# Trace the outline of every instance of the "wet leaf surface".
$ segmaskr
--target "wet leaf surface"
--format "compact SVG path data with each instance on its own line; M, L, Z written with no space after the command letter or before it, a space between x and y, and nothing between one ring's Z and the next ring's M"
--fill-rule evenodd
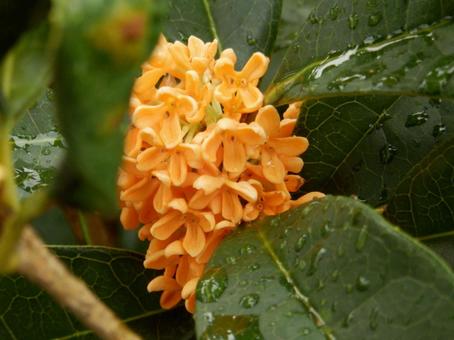
M447 338L453 333L454 287L454 275L447 265L426 248L389 224L372 209L357 201L343 197L328 197L295 209L273 218L266 218L239 229L229 236L217 250L197 288L197 305L196 322L197 334L208 339L216 339L216 335L210 336L213 329L217 329L216 334L248 334L250 339L299 339L305 336L311 339L323 339L333 337L340 339L366 338L371 339L396 338Z

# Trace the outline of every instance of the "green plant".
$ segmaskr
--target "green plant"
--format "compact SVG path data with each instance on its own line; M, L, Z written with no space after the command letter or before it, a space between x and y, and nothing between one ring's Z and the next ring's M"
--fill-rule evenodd
M211 0L130 1L120 0L42 1L26 8L21 26L1 32L0 42L0 258L0 288L0 338L56 338L95 337L89 327L103 337L134 336L105 308L98 309L108 318L89 323L69 286L61 287L55 280L60 265L51 254L39 250L42 243L27 225L31 222L46 242L63 244L49 247L122 320L143 338L192 338L213 339L235 337L240 339L283 338L449 338L454 330L454 277L452 267L454 240L454 50L452 46L454 5L453 1L360 0L356 1L274 0L269 1ZM217 38L222 48L233 47L242 66L254 51L261 51L272 59L268 72L261 84L267 102L283 109L291 102L303 100L296 133L309 139L310 147L304 155L304 191L318 190L332 195L277 216L239 227L220 244L197 287L197 308L194 321L181 307L168 311L160 309L157 295L145 293L146 283L159 273L142 269L141 255L131 250L142 248L111 221L116 219L116 178L127 121L126 114L131 86L162 29L168 40L187 40L191 34L207 42ZM8 22L26 4L26 0L0 5L0 15ZM59 307L44 291L77 314L85 326ZM39 284L41 288L34 287L27 279ZM111 324L114 333L105 333ZM90 306L100 305L94 299Z

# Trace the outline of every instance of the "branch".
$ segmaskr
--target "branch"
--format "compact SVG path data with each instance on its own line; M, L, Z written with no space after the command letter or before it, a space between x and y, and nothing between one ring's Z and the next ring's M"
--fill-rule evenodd
M32 229L31 227L26 227L19 242L17 251L18 257L18 261L17 266L18 272L50 294L56 301L76 315L83 324L94 331L98 336L104 339L133 340L140 339L140 337L134 333L120 320L115 316L113 312L100 301L96 295L92 293L82 280L72 275L58 259L58 258L49 251Z

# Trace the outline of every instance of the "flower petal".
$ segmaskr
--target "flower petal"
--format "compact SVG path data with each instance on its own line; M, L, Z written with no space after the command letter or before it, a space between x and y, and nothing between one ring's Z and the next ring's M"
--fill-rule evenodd
M217 154L217 152L222 142L222 135L220 130L218 129L214 129L203 142L202 145L202 157L209 162L213 163L216 162Z
M244 106L244 112L251 112L255 111L260 108L263 102L263 95L260 90L256 87L251 85L246 86L248 87L243 88L239 88L238 92L243 102Z
M182 132L179 118L177 113L171 112L168 117L163 120L162 125L160 132L160 136L166 148L173 148L177 146L182 140L183 135Z
M202 229L196 225L186 225L186 232L185 236L183 240L183 246L186 252L193 257L195 257L200 254L203 249L205 245L205 235Z
M269 58L268 58L263 54L259 52L255 52L249 59L243 68L239 73L238 76L242 78L245 78L249 80L256 80L262 77L265 73L268 67L269 62Z
M175 280L170 277L165 277L167 276L160 275L151 280L147 286L147 288L148 292L163 291L163 290L168 291L174 291L181 290L181 286Z
M262 150L261 162L263 173L266 179L275 184L282 183L286 174L286 172L283 164L273 149L266 147Z
M146 171L163 169L167 164L169 157L169 152L161 147L154 147L152 146L141 152L137 157L137 169L141 171Z
M121 209L120 220L124 228L128 230L135 229L138 225L139 224L138 215L135 209L129 207L125 207Z
M156 127L163 119L164 115L166 111L166 106L164 103L160 103L156 105L141 105L136 108L132 115L132 121L135 126L140 129L148 127Z
M302 158L298 157L290 157L282 156L281 154L280 158L288 172L297 173L301 172L302 169L304 165Z
M181 295L180 291L176 290L171 291L165 290L161 295L160 300L160 304L162 308L166 309L170 309L176 306L181 300Z
M269 137L274 137L279 132L280 126L280 118L278 113L276 109L272 105L268 105L263 107L259 110L257 115L254 121L261 126Z
M309 143L307 138L298 136L291 136L293 137L276 138L270 139L268 142L269 145L275 149L277 153L282 155L289 156L296 156L300 155L308 149Z
M222 191L222 216L226 219L235 223L237 223L241 220L243 213L243 209L240 201L238 195L227 190Z
M173 185L178 186L185 182L187 175L187 165L186 160L183 154L177 150L172 152L170 157L169 168L169 175Z
M246 151L244 145L232 134L226 133L223 140L224 151L223 164L225 170L229 172L241 172L245 169L246 163Z
M178 211L173 210L163 216L157 221L153 224L150 230L152 236L159 240L164 240L168 238L183 225L184 221L183 215Z
M176 240L171 243L165 248L164 253L166 257L170 257L176 255L182 255L185 253L184 250L181 240Z
M206 175L202 175L194 182L193 186L195 189L202 190L207 196L220 188L221 188L225 181L223 177L217 177Z
M258 198L258 194L256 188L251 184L245 181L238 182L230 181L226 181L226 185L232 189L243 198L249 202L255 202Z
M182 290L181 295L183 299L187 299L190 295L194 293L198 282L199 280L199 278L194 278L190 280L184 285L184 286Z

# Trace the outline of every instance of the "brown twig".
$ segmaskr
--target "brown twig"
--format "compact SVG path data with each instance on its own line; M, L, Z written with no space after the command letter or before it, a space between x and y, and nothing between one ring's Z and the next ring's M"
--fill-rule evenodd
M54 299L77 316L86 326L92 330L100 337L104 339L112 339L125 340L140 339L140 337L134 333L120 320L115 316L113 312L100 301L89 289L82 280L72 275L58 259L57 257L48 250L40 239L30 227L25 227L18 245L18 267L17 265L18 272L50 294Z

